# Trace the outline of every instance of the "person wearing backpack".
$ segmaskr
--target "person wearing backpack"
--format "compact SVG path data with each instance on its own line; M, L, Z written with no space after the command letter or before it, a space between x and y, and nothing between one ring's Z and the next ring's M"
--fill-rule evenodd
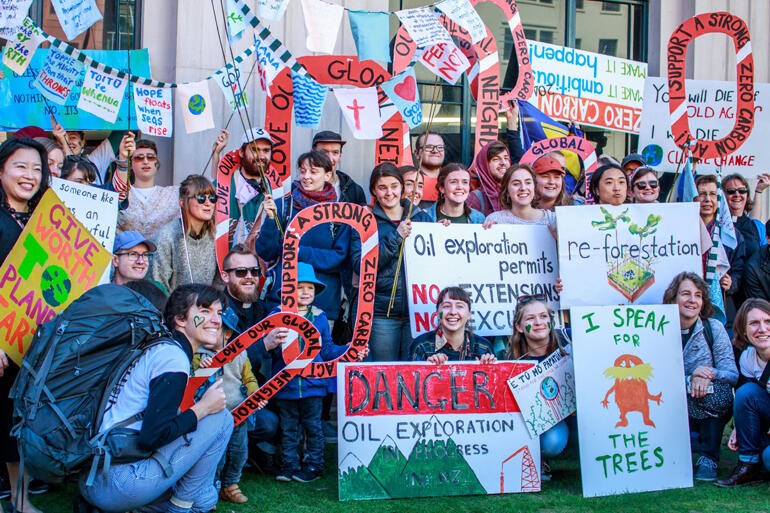
M129 368L110 395L99 431L104 432L125 421L144 414L139 420L124 427L138 431L137 449L153 453L149 457L130 463L112 465L106 472L98 472L92 485L88 485L85 471L80 477L80 492L87 502L104 511L115 512L134 510L180 513L209 511L217 505L218 494L214 484L214 474L233 430L233 420L227 406L222 380L217 380L191 408L180 413L179 408L188 379L193 355L201 346L216 344L221 331L221 314L226 305L224 293L208 285L188 284L179 287L172 292L165 309L165 323L172 331L173 342L153 345Z
M725 426L732 416L733 402L732 388L738 380L738 373L730 340L724 327L719 321L710 318L714 312L706 282L695 273L685 272L676 275L663 294L663 304L678 304L682 340L684 371L687 381L687 400L692 450L700 456L696 463L694 479L704 481L716 481L722 435Z

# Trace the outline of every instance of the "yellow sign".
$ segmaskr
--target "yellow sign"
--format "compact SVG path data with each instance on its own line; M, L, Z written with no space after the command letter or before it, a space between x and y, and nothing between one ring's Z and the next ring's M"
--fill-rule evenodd
M53 190L49 189L42 198L22 233L0 269L0 347L19 365L32 340L37 326L52 319L86 291L98 284L99 280L110 261L111 255L72 214L59 199Z

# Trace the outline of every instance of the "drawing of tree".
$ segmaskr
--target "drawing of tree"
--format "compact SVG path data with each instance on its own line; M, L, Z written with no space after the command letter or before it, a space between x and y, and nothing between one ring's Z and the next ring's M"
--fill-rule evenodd
M600 221L592 221L591 225L601 231L614 230L616 243L618 242L617 224L621 221L630 222L630 219L628 215L628 208L616 216L614 216L607 210L603 207L599 207L604 217L604 219Z

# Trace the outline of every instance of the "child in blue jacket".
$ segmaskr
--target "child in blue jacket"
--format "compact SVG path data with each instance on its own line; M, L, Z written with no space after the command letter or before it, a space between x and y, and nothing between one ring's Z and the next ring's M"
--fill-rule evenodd
M327 378L315 379L296 376L275 394L276 405L278 409L281 429L282 465L276 480L287 482L293 480L301 482L309 482L320 478L324 465L324 437L321 418L323 399L327 392ZM333 344L328 320L323 310L313 306L314 297L325 288L325 284L316 278L313 266L299 261L298 266L297 301L299 314L311 321L321 335L322 348L314 361L332 361L347 351L347 347ZM273 376L286 366L280 346L271 352ZM277 339L283 344L296 334L285 328L276 328L267 337ZM298 447L302 438L302 429L304 429L306 446L304 460L300 466ZM362 360L369 352L365 349L359 353ZM300 351L304 346L304 341L300 338ZM272 313L279 311L277 307Z

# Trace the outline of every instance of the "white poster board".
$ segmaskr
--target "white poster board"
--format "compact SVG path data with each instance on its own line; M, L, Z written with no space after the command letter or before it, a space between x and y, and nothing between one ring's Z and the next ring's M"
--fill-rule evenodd
M647 63L569 48L536 41L528 40L529 54L531 60L534 83L533 98L529 101L548 116L558 120L567 121L573 120L581 124L630 133L639 133L642 105L642 94L647 73Z
M521 411L526 426L532 438L537 437L563 420L576 411L576 399L574 379L574 368L571 353L571 346L567 344L564 348L564 354L557 350L535 366L508 380L508 384Z
M672 137L668 101L668 86L666 78L648 77L645 83L644 102L638 148L650 165L661 171L675 172L683 158L682 150L676 146ZM736 106L736 81L685 80L688 102L687 113L691 131L698 140L717 140L729 134L735 122ZM721 164L723 177L731 173L740 173L745 177L753 177L770 169L770 150L759 128L770 126L770 83L754 83L755 111L754 129L738 150L722 158L701 160L697 165L698 173L713 174Z
M678 311L677 305L647 305L637 306L578 307L571 310L574 361L577 398L579 441L583 495L588 497L687 487L692 487L693 481L689 429Z
M413 337L437 327L436 303L440 290L449 286L460 286L471 295L473 332L481 336L496 335L509 335L512 331L513 314L518 295L543 294L554 310L559 309L559 294L554 287L559 271L557 261L555 240L546 226L495 225L486 230L477 224L452 224L446 227L439 223L413 223L411 233L406 241L404 253L411 328Z
M92 235L111 253L113 249L118 215L119 197L118 193L54 177L51 177L51 186L59 198ZM112 266L108 265L99 283L109 283Z
M338 364L338 483L340 500L351 500L529 492L540 491L540 440L530 438L505 380L532 366L532 362L500 362L495 364L455 363L437 366L423 363L342 363Z
M656 203L650 204L599 205L556 207L560 275L564 288L561 295L561 307L619 304L656 304L662 302L663 293L674 277L684 270L702 274L700 248L699 207L697 203Z

